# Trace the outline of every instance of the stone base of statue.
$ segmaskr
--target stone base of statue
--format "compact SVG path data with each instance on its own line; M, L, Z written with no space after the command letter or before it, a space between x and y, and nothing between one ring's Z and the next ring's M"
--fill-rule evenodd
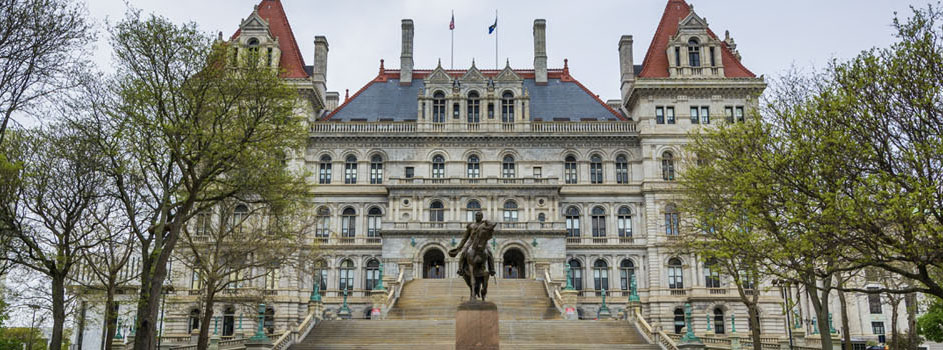
M499 320L497 307L493 302L469 301L461 304L458 308L455 321L455 335L456 339L455 346L456 350L499 350Z
M246 350L266 350L272 348L272 340L263 334L258 334L258 333L248 339L245 343Z
M678 343L677 346L679 350L702 350L706 349L706 348L705 344L701 343Z

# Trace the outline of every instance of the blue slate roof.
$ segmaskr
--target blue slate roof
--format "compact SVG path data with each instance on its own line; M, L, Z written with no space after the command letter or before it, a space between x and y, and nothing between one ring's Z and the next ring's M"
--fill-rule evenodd
M411 86L401 86L398 79L389 79L385 81L373 81L326 117L333 121L415 121L417 117L417 97L424 84L423 80L414 78ZM575 81L562 81L558 78L549 78L547 85L537 85L533 79L524 79L523 84L530 96L530 115L532 120L553 121L608 120L619 120L618 116Z

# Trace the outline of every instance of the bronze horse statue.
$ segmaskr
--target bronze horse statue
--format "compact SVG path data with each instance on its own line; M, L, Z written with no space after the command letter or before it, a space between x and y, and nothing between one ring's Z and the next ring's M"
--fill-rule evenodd
M454 257L461 251L458 274L463 277L470 290L470 296L469 301L474 301L479 298L484 302L487 291L489 276L494 276L494 258L486 243L493 237L495 223L483 219L483 213L478 211L475 215L476 222L467 225L465 234L457 247L448 251L449 257Z

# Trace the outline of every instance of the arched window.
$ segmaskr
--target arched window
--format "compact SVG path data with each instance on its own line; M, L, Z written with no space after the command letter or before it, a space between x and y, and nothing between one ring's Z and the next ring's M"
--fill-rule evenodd
M635 269L634 264L630 259L623 259L620 264L620 280L621 290L627 291L630 289L631 279L635 273ZM635 282L638 283L638 281Z
M314 278L317 278L320 292L322 295L324 290L328 289L328 270L326 261L322 260L318 260L314 266Z
M210 234L212 230L212 221L211 214L209 210L205 210L196 215L195 234L197 236L205 236Z
M546 215L543 213L539 213L537 217L538 222L545 222L546 220Z
M668 263L668 282L669 288L674 289L684 289L683 280L683 268L680 259L676 258L671 258Z
M502 98L501 104L502 108L502 122L506 124L514 123L515 118L514 111L514 97L512 92L508 91L503 93Z
M591 225L592 233L593 237L606 237L606 221L605 210L601 206L597 206L592 209L591 214Z
M192 309L189 314L188 321L188 326L190 331L199 330L200 326L200 319L201 317L199 309Z
M467 169L466 176L469 178L480 178L480 158L476 155L472 155L468 157L467 164Z
M665 152L662 157L663 180L670 181L675 180L675 172L673 156L672 152Z
M467 122L471 124L476 124L480 122L480 104L479 95L476 91L472 91L468 93L467 104Z
M570 270L570 276L572 285L575 290L582 290L583 286L582 269L580 261L576 259L569 260Z
M593 270L594 288L596 291L597 296L601 296L601 290L605 289L609 290L608 265L605 260L600 259L596 260L593 266Z
M514 178L516 173L515 162L514 158L510 155L506 155L503 159L502 164L502 177L507 178Z
M342 229L342 237L354 237L356 233L356 211L352 208L347 208L343 210L341 219Z
M443 155L435 155L432 160L432 178L445 178L445 161Z
M377 207L373 207L368 211L367 224L367 237L379 237L379 232L381 227L382 219L382 214L381 210Z
M673 321L674 327L674 334L681 334L686 324L685 319L684 311L680 308L676 308L674 311L674 317Z
M466 220L469 222L474 222L476 213L481 211L481 203L477 200L469 200L466 205Z
M565 171L564 175L566 184L576 184L578 181L578 168L576 160L574 156L568 155L565 159Z
M725 319L724 312L720 307L713 309L714 319L714 328L715 334L725 334Z
M338 289L342 291L345 290L352 290L354 286L353 284L354 280L354 266L351 260L348 259L341 262L338 273L339 273L339 279Z
M593 154L590 158L590 175L591 183L595 184L599 184L603 183L603 169L602 158L597 154Z
M331 184L332 161L331 157L327 155L323 155L320 159L319 168L319 184Z
M701 65L700 60L700 50L699 41L695 38L691 38L688 43L689 66L694 67L698 67Z
M433 96L433 118L432 123L444 123L446 118L446 109L445 94L440 91L436 91Z
M320 207L317 212L317 221L315 235L317 237L325 238L329 236L330 232L330 209L324 207Z
M254 38L250 38L247 42L247 48L248 46L250 52L258 52L259 48L260 42L258 39L253 37Z
M383 158L379 155L374 155L371 157L370 170L370 184L382 184L383 180Z
M357 181L357 160L356 156L350 155L345 158L345 184L355 184Z
M518 206L516 202L512 200L509 200L504 203L503 210L503 214L504 222L518 222Z
M249 213L249 210L247 206L243 204L237 204L233 211L232 222L232 226L236 231L241 232L242 230L242 226L245 221L248 217Z
M444 221L444 207L442 201L435 200L430 203L430 212L429 221L435 223L440 223Z
M629 182L628 177L628 163L626 155L619 155L616 157L615 168L616 182L619 184L626 184Z
M575 207L570 206L565 213L566 226L567 230L567 237L580 237L580 214L579 210Z
M665 229L666 235L670 237L677 236L680 234L679 214L677 209L674 204L667 204L665 211Z
M716 259L711 258L704 263L704 267L705 285L706 288L720 288L720 277L719 272L717 267L717 263Z
M618 236L624 238L628 238L632 237L632 220L631 213L630 209L626 206L619 207L617 218Z
M377 284L380 278L379 271L379 262L374 259L369 261L368 261L364 269L364 277L365 275L364 286L365 290L373 290Z
M275 330L275 312L274 308L267 308L264 316L264 320L263 325L267 334L274 334Z

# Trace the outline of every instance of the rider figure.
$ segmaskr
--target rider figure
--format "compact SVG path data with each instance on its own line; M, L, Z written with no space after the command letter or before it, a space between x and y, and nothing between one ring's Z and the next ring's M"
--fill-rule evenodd
M458 276L464 276L464 272L468 262L466 258L466 252L474 246L478 246L483 249L487 256L488 275L494 276L495 274L493 254L487 246L487 240L491 238L489 234L488 237L481 237L484 233L493 233L495 223L483 219L483 213L479 211L475 215L475 222L467 225L465 233L460 243L453 249L448 252L449 256L454 257L461 249L461 254L459 258L459 265ZM466 247L466 243L470 238L472 240Z

